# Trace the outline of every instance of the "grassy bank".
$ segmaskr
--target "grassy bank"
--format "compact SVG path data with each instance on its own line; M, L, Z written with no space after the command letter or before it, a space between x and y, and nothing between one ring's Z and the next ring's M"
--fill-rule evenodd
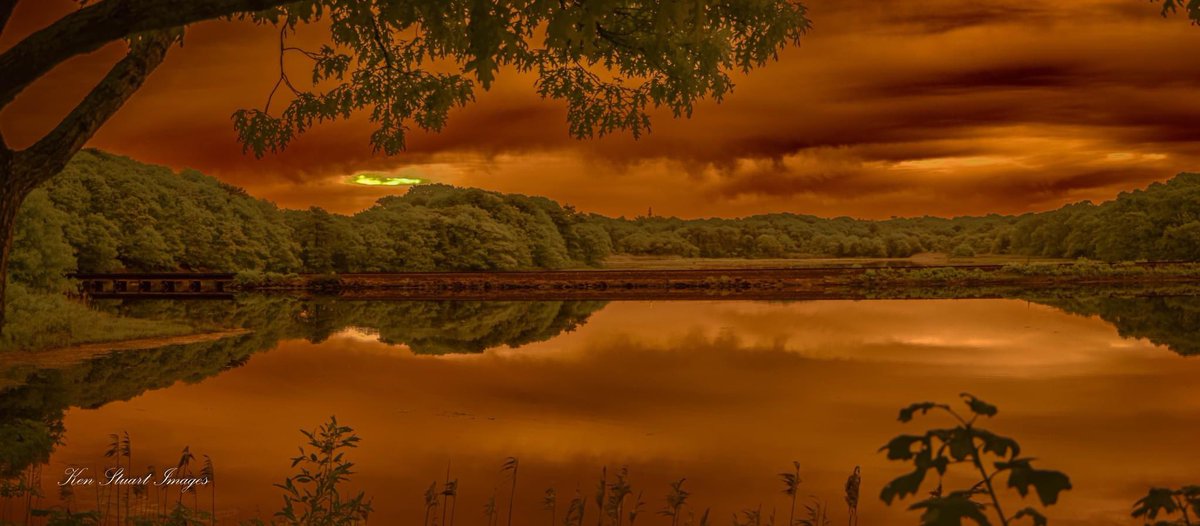
M1070 263L1042 263L993 265L986 267L878 268L866 269L858 274L846 276L841 283L866 287L921 285L938 285L1049 284L1154 283L1189 282L1200 280L1200 263L1168 263L1156 264L1127 262L1123 263L1109 263L1086 260Z
M980 265L1039 263L1068 263L1072 260L1006 255L987 255L975 257L954 257L941 253L920 253L910 257L898 258L874 257L866 258L844 257L793 257L771 258L715 258L668 256L641 256L625 254L614 254L605 259L601 268L615 270L665 270L698 269L708 270L723 269L780 269L826 267L845 267L860 265L864 267L907 266Z
M0 351L19 350L37 350L85 344L114 342L138 339L169 337L195 333L199 329L183 323L120 317L93 310L60 294L31 291L18 284L10 284L6 311L7 322L0 335Z
M933 287L955 287L968 297L1000 287L1021 288L1120 286L1156 287L1200 284L1200 263L1105 263L1084 260L1070 263L980 263L944 266L883 267L858 264L827 266L702 268L682 263L673 268L496 272L403 273L296 275L240 275L234 287L244 290L286 290L349 295L391 295L396 299L446 299L450 298L493 299L635 299L667 295L680 299L715 294L754 299L758 296L802 298L867 297L882 293L892 294Z

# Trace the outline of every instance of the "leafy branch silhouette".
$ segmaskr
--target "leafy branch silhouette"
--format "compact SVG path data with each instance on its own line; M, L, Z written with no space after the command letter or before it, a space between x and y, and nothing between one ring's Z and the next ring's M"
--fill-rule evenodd
M889 506L895 499L917 494L931 470L938 478L938 484L929 497L910 505L909 510L923 510L920 523L924 526L962 525L964 518L982 526L991 526L993 515L999 524L1006 526L1020 519L1030 519L1035 526L1043 526L1049 522L1043 513L1033 506L1023 508L1010 515L1005 514L995 482L1000 475L1008 474L1006 488L1015 489L1023 499L1033 490L1043 507L1056 504L1061 492L1072 488L1068 475L1058 471L1035 469L1032 464L1034 458L1020 457L1021 449L1016 440L993 433L976 425L978 419L995 417L999 408L964 392L961 397L971 414L967 418L946 404L924 402L912 404L900 410L899 421L910 423L918 413L924 415L936 411L950 416L956 425L948 428L933 428L919 435L898 435L881 448L889 460L911 462L914 471L896 478L884 486L879 497ZM951 465L964 465L978 473L979 480L967 488L948 491L943 491L943 478Z

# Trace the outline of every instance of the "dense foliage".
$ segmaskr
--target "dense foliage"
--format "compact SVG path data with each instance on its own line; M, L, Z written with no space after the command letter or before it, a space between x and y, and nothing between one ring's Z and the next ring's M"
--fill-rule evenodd
M827 257L906 257L925 252L940 252L956 257L995 254L1110 260L1200 260L1200 174L1184 174L1102 204L1077 203L1049 212L1022 215L945 218L923 217L872 221L780 213L736 219L682 219L667 217L612 218L579 212L548 199L439 185L416 186L402 196L384 197L375 206L349 217L320 209L286 210L195 171L178 172L89 149L77 155L64 172L29 197L19 217L11 272L17 281L40 290L64 289L68 272L199 270L324 273L337 272L551 269L601 264L609 254L726 258Z
M305 211L281 210L271 203L248 196L244 191L188 169L179 173L90 149L79 154L61 174L31 196L20 214L11 273L19 281L43 289L59 288L66 272L190 270L297 272L455 270L503 270L525 268L555 268L599 263L610 252L607 235L581 215L548 199L437 185L417 187L404 196L381 199L376 206L353 216L335 215L316 208Z
M1200 260L1200 174L1181 174L1165 183L1154 183L1147 189L1123 193L1115 200L1101 204L1086 202L1069 205L1054 211L1013 216L958 217L953 219L926 217L866 221L843 217L830 219L791 214L768 214L739 219L680 220L676 218L644 217L631 220L592 217L609 232L617 253L726 258L761 258L795 256L842 257L906 257L923 252L940 252L956 257L996 254L1059 258L1086 258L1110 261L1147 260Z
M370 139L375 148L391 154L404 150L409 129L441 130L452 110L473 101L477 86L488 90L502 72L516 70L533 76L540 96L566 102L569 133L581 139L626 130L636 137L650 130L650 108L668 108L676 117L691 114L696 103L705 98L720 100L733 88L731 73L749 71L777 57L782 48L797 44L810 25L803 4L788 0L717 1L669 0L630 2L626 0L478 2L437 0L367 1L302 0L250 15L252 21L281 27L280 51L302 55L311 61L311 85L290 78L281 66L280 79L263 109L243 109L233 115L240 142L256 154L283 149L296 137L321 122L347 117L364 109L376 128ZM329 28L328 39L318 47L302 49L284 42L296 25L319 23ZM281 111L270 111L276 92L289 97Z
M1128 260L1200 260L1200 174L1182 174L1165 183L1154 183L1149 188L1121 194L1116 200L1098 205L1087 202L1067 206L1053 212L1023 216L1000 242L999 249L1038 256L1075 258L1082 257L1111 261Z

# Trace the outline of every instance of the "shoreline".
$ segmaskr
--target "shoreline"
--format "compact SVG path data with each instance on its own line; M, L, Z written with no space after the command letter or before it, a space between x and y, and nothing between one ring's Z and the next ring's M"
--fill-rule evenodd
M923 295L973 297L1016 291L1077 289L1081 287L1118 288L1192 287L1200 284L1200 264L1104 264L1091 262L1066 264L929 266L923 267L850 267L715 269L619 269L487 272L375 273L295 276L279 281L241 287L247 292L319 294L355 299L548 299L840 299L867 299L879 296L919 297Z
M1072 263L976 264L921 266L853 266L726 268L528 270L524 271L457 271L386 273L292 274L256 273L225 276L221 287L197 286L190 291L176 284L204 278L175 273L88 275L81 288L95 299L231 299L240 293L292 293L367 299L470 300L643 299L864 299L881 296L920 297L976 297L1017 290L1135 287L1186 287L1200 285L1200 263L1153 262L1113 264L1085 261Z
M40 369L47 368L64 367L85 361L99 356L117 352L147 350L176 345L185 345L215 341L250 334L252 330L239 328L195 333L176 336L131 339L106 342L87 343L37 350L17 350L0 352L0 371L23 366L34 366Z

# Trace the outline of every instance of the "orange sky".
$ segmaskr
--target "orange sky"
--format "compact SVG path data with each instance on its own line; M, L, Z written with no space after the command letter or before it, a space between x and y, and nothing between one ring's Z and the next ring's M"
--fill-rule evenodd
M276 78L276 31L240 23L214 22L194 26L146 85L90 144L144 161L198 169L290 208L317 205L345 213L361 209L391 190L345 185L344 176L362 170L402 172L453 184L548 196L589 211L636 216L652 205L656 213L686 216L733 216L776 211L883 218L895 215L1012 213L1048 209L1082 199L1102 200L1186 170L1200 170L1200 65L1192 51L1200 49L1200 30L1181 17L1161 19L1156 5L1142 0L979 0L809 0L814 29L800 48L787 50L779 61L742 78L724 104L703 103L690 121L657 117L653 134L638 141L623 136L582 142L568 138L564 106L537 98L529 78L509 74L468 109L456 111L442 135L413 134L408 152L394 157L373 154L367 140L371 127L363 118L324 126L296 141L287 152L258 159L241 154L229 117L237 108L260 107ZM29 89L0 115L0 125L11 145L24 146L49 129L122 52L118 44L72 61ZM2 48L76 6L71 0L22 0L0 44Z

